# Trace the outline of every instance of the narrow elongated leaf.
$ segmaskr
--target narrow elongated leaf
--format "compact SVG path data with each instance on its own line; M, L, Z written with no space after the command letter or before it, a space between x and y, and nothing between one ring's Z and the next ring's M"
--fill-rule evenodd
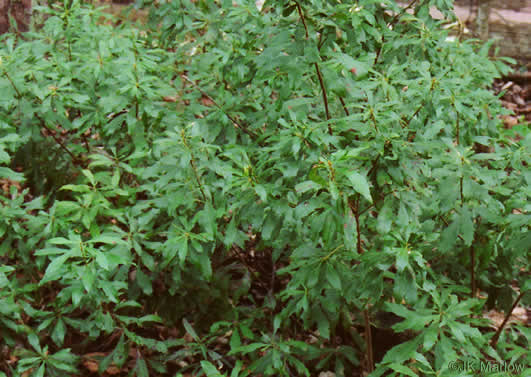
M192 337L194 340L199 342L200 341L199 337L191 325L186 318L183 318L182 322L185 329Z
M362 195L363 197L371 203L373 202L370 192L369 185L366 178L362 175L356 172L347 172L347 177L355 191Z

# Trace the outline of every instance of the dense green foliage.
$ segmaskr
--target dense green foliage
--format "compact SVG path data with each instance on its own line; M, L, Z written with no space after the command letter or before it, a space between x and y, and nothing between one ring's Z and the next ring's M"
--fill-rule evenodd
M0 177L6 190L0 193L0 331L7 347L0 350L17 362L0 362L0 376L78 376L89 352L104 351L104 359L96 361L101 375L111 364L139 377L202 372L208 376L310 376L326 370L345 377L372 370L373 359L367 356L367 323L376 329L380 313L395 313L394 330L403 341L378 361L372 375L466 376L474 371L452 371L452 363L479 360L523 366L522 375L527 375L529 329L515 323L496 335L481 313L491 308L508 312L519 293L528 305L530 232L531 134L523 125L518 140L503 132L499 116L506 112L487 87L508 68L501 60L488 60L488 48L475 41L450 41L445 27L452 19L451 0L412 1L411 14L390 0L361 0L347 4L330 0L270 1L260 11L251 0L194 1L180 0L153 4L147 30L107 23L101 11L75 2L37 9L48 16L42 28L22 35L4 34L0 54ZM449 19L437 22L428 13L430 6L437 6Z

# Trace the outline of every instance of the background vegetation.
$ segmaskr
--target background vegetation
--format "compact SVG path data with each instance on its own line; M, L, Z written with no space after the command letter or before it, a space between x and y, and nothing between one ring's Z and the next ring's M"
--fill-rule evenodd
M28 33L3 35L0 50L0 263L0 376L152 375L263 376L357 375L464 376L476 373L466 363L508 364L529 376L529 330L522 322L495 328L483 314L490 308L510 314L517 304L529 305L530 185L531 135L526 123L505 131L499 116L508 113L489 89L493 79L509 71L508 60L488 58L489 44L447 39L454 20L450 0L417 0L404 7L391 0L362 0L345 4L332 0L267 1L260 10L253 1L163 1L141 4L151 12L145 26L120 22L90 5L75 0L37 7L36 25ZM437 22L428 12L435 5L448 18Z

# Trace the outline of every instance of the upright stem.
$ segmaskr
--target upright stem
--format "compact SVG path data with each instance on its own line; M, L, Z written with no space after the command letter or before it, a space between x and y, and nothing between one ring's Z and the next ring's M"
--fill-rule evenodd
M364 315L365 334L367 346L367 351L368 371L369 373L373 372L374 368L374 360L372 346L373 348L372 341L372 336L368 309L364 309L363 313Z
M302 9L302 8L299 3L300 2L296 2L296 7L302 22L305 30L305 35L307 40L309 38L309 34L305 19Z
M181 134L182 141L184 145L190 152L190 165L194 173L195 178L202 196L204 201L206 202L207 198L203 189L202 183L201 182L200 177L195 164L195 158L194 154L192 150L188 144L186 139L186 135L184 129L183 131L182 129Z
M344 111L347 117L348 116L350 115L350 114L346 106L344 99L340 96L339 95L339 99Z
M471 258L470 265L471 285L471 298L475 298L476 294L476 287L475 266L475 256L474 241L470 247L470 260Z
M8 80L15 91L18 99L22 98L22 96L20 92L15 84L12 80L7 71L4 71L4 75Z
M360 222L359 219L360 214L359 207L359 193L355 201L353 202L349 200L348 204L354 216L356 224L357 240L357 250L358 254L362 254L363 252L361 242Z
M317 62L315 62L314 65L318 79L321 89L325 109L326 119L329 120L331 119L328 102L328 98L325 85ZM304 26L306 39L310 38L309 37L309 33L304 15L302 8L298 2L296 2L296 5L299 16ZM330 123L328 123L328 131L331 136L333 134L332 129Z
M477 286L475 269L476 263L475 247L477 232L479 231L479 227L481 222L481 217L477 216L477 222L476 220L477 226L474 232L474 235L472 243L470 247L470 265L471 287L471 297L474 298L476 297Z
M460 114L456 113L457 114L456 125L456 144L459 145L460 143L460 126L459 115Z
M326 90L319 67L317 63L314 63L314 64L318 78L320 85L323 97L323 99L325 110L327 120L330 120L330 116L328 103L328 99ZM330 135L332 135L332 130L330 124L328 124L328 130Z
M460 197L461 206L462 208L464 204L463 189L463 176L461 176L459 181L459 185Z

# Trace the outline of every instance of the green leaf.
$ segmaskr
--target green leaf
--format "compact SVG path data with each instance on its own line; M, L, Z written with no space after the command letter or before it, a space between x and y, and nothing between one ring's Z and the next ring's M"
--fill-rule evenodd
M188 252L188 239L184 237L180 237L177 241L174 247L176 248L179 256L179 260L181 265L184 265ZM168 261L172 259L174 254L169 254L168 256L170 257Z
M93 174L90 170L84 169L82 171L83 175L84 175L88 178L91 185L95 185L96 182L95 178Z
M295 191L298 193L303 193L307 191L320 189L323 186L319 183L317 183L311 180L310 180L299 183L295 187Z
M229 352L229 355L240 354L245 354L253 352L259 349L266 348L268 344L257 342L248 345L244 345L242 346L236 347Z
M104 270L109 271L110 269L110 265L105 252L100 251L96 251L96 261L100 267L101 266Z
M362 77L367 75L370 65L366 62L359 60L355 60L349 55L342 53L337 55L337 60L348 72L353 74L355 78L356 77Z
M194 262L200 269L200 271L202 275L207 281L211 279L212 275L212 267L211 260L209 256L206 252L199 252L199 253L195 255L195 259Z
M235 244L243 247L243 244L248 237L239 229L238 230L238 225L234 216L228 225L226 229L225 235L224 244L229 247L233 246Z
M363 196L367 200L371 203L373 202L371 197L369 185L366 178L362 175L356 172L348 172L347 175L352 187L357 192Z
M151 295L153 291L152 288L152 283L150 278L140 269L140 268L136 270L136 280L139 286L146 295Z
M436 323L431 325L430 325L427 329L423 331L424 340L423 341L423 349L427 351L431 350L434 345L436 344L438 336L439 331L438 324Z
M342 288L341 280L339 275L337 271L331 264L327 264L326 273L326 277L331 286L336 289L340 291Z
M409 317L411 313L405 306L391 302L385 302L385 309L401 317L405 318Z
M76 356L70 353L69 349L65 349L58 352L54 354L48 358L48 363L55 368L59 369L63 371L72 372L78 372L74 365L78 361Z
M410 359L415 354L419 344L418 338L402 343L394 347L386 353L382 361L384 363L401 363L405 361Z
M15 172L9 168L5 167L0 167L0 178L6 178L10 180L20 182L24 182L25 180L24 174Z
M229 344L232 350L233 349L241 346L241 341L238 329L234 329L230 339Z
M57 257L54 259L52 261L48 266L43 277L39 283L40 287L46 283L53 280L60 280L67 270L69 268L64 263L69 259L70 255L66 254Z
M89 240L88 243L94 244L95 243L102 243L112 245L127 245L128 243L119 236L111 233L104 233L100 235Z
M79 271L79 272L81 276L81 280L86 291L89 293L91 292L93 285L95 281L95 273L93 264L83 266Z
M145 361L142 357L138 357L136 363L136 367L137 377L149 377L149 374L147 366Z
M198 342L201 340L191 325L186 318L184 318L182 319L183 325L188 334L190 334L195 341Z
M395 250L396 252L396 267L398 271L398 272L402 272L409 264L409 250L406 248L402 248Z
M378 214L376 230L380 233L378 234L384 235L389 233L391 229L393 221L393 214L391 205L389 200L386 201Z
M392 363L388 365L388 367L399 373L401 374L399 375L405 375L415 377L419 376L409 368L405 366L396 363Z
M27 336L28 341L30 344L39 354L42 353L42 349L40 345L40 341L38 337L34 332L30 332Z
M223 375L218 371L214 365L207 361L204 361L204 360L200 362L202 368L205 373L206 373L207 377L222 377Z
M404 272L395 274L393 291L398 297L405 300L409 303L414 303L417 298L417 286L414 278L411 274L409 270L405 270Z
M318 174L320 173L318 172L322 170L322 165L314 165L310 171L308 175L308 178L313 182L319 186L314 186L319 188L321 187L325 187L328 185L327 180L326 180ZM296 187L296 191L299 192L299 191L303 192L305 191L299 190L297 190L297 185ZM301 183L301 185L307 182L308 181ZM304 185L301 189L305 189Z
M231 372L230 377L238 377L243 367L243 363L241 360L237 360L235 365Z
M163 321L161 317L157 315L151 314L143 316L139 318L138 317L138 322L142 324L143 324L147 322L153 322L162 323Z
M11 160L11 156L3 149L2 145L0 145L0 164L9 164L9 163Z
M463 210L459 218L460 232L462 236L466 246L470 246L472 244L474 237L474 225L472 217L472 213L468 210Z
M267 192L265 188L261 185L255 185L254 188L255 191L262 201L266 201L267 197Z
M44 377L45 371L45 365L46 364L42 363L36 373L31 376L34 377Z
M57 321L53 331L52 332L51 337L54 342L60 347L63 345L64 339L66 332L66 327L64 322L60 317Z
M410 220L408 212L406 208L406 205L402 202L400 202L397 219L396 220L396 224L400 226L405 227L408 225Z
M329 182L329 191L333 200L337 200L339 196L339 191L336 184L331 179Z
M326 339L330 339L330 322L329 320L320 308L317 305L312 311L313 317L315 321L316 321L320 336L321 336Z
M304 48L304 53L307 63L315 63L320 61L320 56L319 51L316 44L314 43L307 43Z

